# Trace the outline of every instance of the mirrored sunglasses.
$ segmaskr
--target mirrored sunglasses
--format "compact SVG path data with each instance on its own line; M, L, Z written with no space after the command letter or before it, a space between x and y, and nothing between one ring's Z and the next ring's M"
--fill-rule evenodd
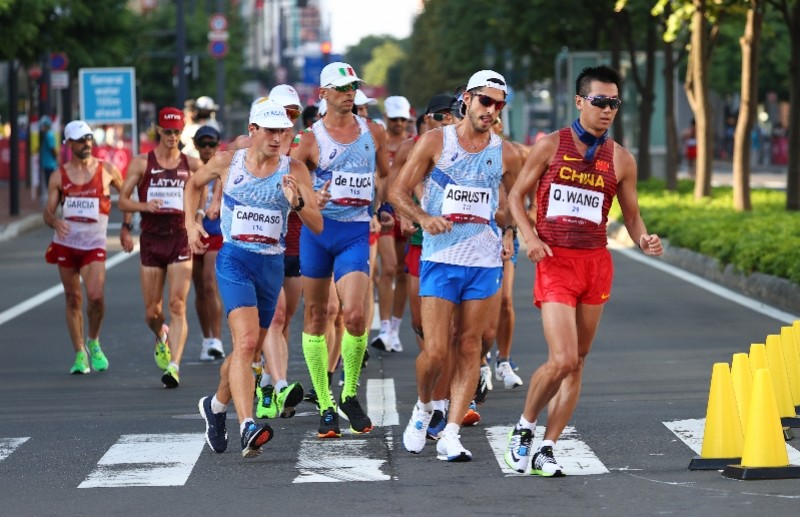
M508 103L504 100L498 100L486 95L478 94L474 96L479 100L481 105L488 108L494 105L497 111L501 111Z
M591 105L604 109L609 106L612 109L617 109L621 107L622 101L619 97L596 96L581 96L586 100L590 101Z

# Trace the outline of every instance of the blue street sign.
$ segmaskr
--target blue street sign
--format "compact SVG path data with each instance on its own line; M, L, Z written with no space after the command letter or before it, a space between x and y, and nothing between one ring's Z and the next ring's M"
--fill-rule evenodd
M136 124L135 96L135 68L84 68L79 70L80 109L81 119L90 124L112 124L121 123Z
M319 87L320 74L326 63L323 56L318 56L316 57L306 57L303 69L303 78L302 82L308 84ZM328 62L344 61L344 56L337 54L331 54L328 59Z

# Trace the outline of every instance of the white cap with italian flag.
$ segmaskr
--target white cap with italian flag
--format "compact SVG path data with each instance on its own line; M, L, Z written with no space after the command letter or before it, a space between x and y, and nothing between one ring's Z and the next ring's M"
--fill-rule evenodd
M320 86L324 88L334 86L343 86L355 82L364 82L356 74L352 66L343 62L334 62L325 66L322 70L320 76Z

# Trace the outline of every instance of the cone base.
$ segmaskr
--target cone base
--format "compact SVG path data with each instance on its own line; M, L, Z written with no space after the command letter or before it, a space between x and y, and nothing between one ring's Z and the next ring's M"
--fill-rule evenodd
M691 460L688 470L724 470L727 466L740 463L742 458L741 457L729 458L708 458L696 457Z
M800 428L800 417L783 417L779 420L781 420L781 425L784 427L796 428Z
M741 465L729 465L722 471L722 476L727 478L741 480L763 480L786 479L796 479L800 478L800 466L791 465L784 467L744 467Z
M791 427L782 427L782 431L784 438L785 441L789 441L795 438L794 434Z

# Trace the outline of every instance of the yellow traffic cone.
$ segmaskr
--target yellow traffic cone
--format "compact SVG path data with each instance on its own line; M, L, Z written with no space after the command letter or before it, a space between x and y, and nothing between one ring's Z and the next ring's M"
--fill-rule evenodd
M761 343L755 344L756 343L750 345L749 360L752 373L761 368L768 368L765 344Z
M761 368L755 371L748 420L741 464L727 466L721 474L726 477L743 480L800 478L800 466L789 465L786 447L782 434L780 418L776 401L771 373L768 369Z
M797 407L800 406L800 356L798 356L798 351L795 333L793 327L787 326L781 327L781 340L789 383L792 396L792 404Z
M719 470L728 465L740 462L744 441L729 367L727 363L715 363L713 366L701 453L700 457L693 458L690 463L689 470Z
M749 358L747 354L743 353L733 354L731 370L732 381L740 420L743 431L746 430L746 426L749 412L749 406L752 388L752 376Z
M800 421L797 417L792 400L782 346L780 336L772 334L767 336L766 343L766 353L779 413L783 425L789 427L800 427Z

